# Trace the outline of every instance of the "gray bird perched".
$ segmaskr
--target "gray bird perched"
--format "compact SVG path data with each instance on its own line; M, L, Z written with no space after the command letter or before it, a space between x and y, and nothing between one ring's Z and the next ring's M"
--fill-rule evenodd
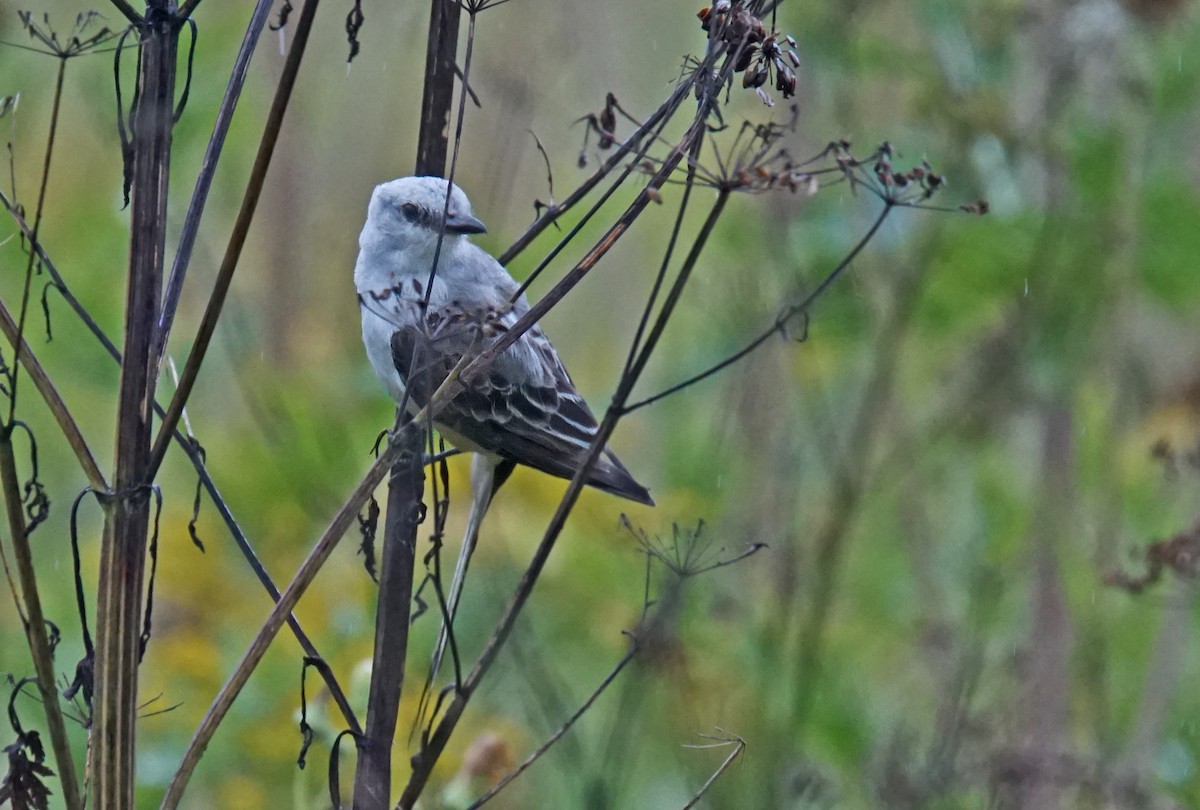
M492 256L469 241L469 235L487 231L460 188L439 177L405 177L377 185L371 197L354 273L362 317L363 338L371 364L393 398L413 411L423 407L457 361L487 335L508 329L530 307L514 279ZM472 467L473 507L447 607L452 618L482 517L494 493L518 463L569 479L579 468L598 427L595 417L577 391L549 339L536 324L500 355L484 372L464 381L467 387L432 417L440 433L457 448L478 453ZM590 486L640 503L653 504L647 489L637 482L607 447L586 479ZM440 234L444 234L431 290L427 289Z

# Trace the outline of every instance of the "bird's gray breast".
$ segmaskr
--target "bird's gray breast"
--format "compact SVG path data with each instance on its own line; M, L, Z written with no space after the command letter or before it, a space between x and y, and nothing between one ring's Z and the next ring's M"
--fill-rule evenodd
M400 402L404 396L405 385L393 362L391 346L392 335L399 330L419 328L425 308L423 304L423 296L418 295L415 289L406 291L402 283L388 289L359 292L363 340L368 357L373 369L395 401Z

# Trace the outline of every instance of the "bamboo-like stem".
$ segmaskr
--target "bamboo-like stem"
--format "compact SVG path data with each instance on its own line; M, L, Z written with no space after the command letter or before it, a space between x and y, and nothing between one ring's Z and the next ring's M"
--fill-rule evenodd
M54 663L39 596L38 585L28 538L12 442L13 425L0 430L0 487L2 491L27 620L25 631L37 677L37 683L55 758L65 803L69 810L82 810L83 801L55 680Z
M308 0L304 5L276 92L238 215L231 233L221 266L193 345L155 440L149 467L152 475L159 468L195 383L216 327L254 215L307 43L319 0Z
M135 754L138 674L146 545L149 520L150 457L155 379L150 361L157 321L165 248L168 182L179 28L170 15L152 16L140 27L138 101L132 124L132 205L130 255L126 299L124 347L120 381L113 495L106 499L97 604L96 692L92 746L95 810L127 810L135 805ZM165 2L151 10L167 11Z

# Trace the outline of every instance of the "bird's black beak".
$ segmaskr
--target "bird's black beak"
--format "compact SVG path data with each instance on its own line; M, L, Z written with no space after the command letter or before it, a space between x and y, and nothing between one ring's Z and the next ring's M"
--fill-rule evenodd
M447 217L445 229L447 233L460 234L480 234L488 232L486 226L478 219L468 214L450 212Z

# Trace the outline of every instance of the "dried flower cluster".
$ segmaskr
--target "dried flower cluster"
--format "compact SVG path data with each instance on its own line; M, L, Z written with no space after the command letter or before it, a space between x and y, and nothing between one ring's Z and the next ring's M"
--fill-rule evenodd
M706 31L710 39L718 38L727 43L737 56L733 71L743 74L742 84L743 88L753 88L765 104L772 106L774 101L763 87L769 83L787 99L795 94L797 82L794 70L800 63L794 38L776 32L768 33L762 20L755 16L739 2L720 0L712 6L702 8L698 14L702 29ZM786 43L786 50L781 42Z
M30 36L45 48L44 52L64 59L84 54L107 43L119 35L119 31L114 31L106 26L96 27L103 18L98 12L93 11L77 14L72 30L62 40L52 26L49 14L43 14L40 20L36 19L31 11L18 11L17 13L23 27Z

